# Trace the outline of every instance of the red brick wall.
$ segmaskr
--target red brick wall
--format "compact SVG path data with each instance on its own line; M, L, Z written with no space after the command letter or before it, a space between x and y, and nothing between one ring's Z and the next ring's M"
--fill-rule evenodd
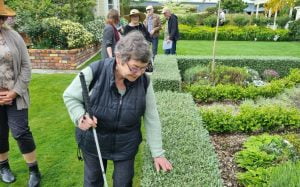
M84 48L75 49L69 50L63 50L41 49L28 49L31 61L32 67L34 69L49 69L68 70L72 70L76 69L77 66L84 62L97 52L99 51L100 47L100 45L91 45Z

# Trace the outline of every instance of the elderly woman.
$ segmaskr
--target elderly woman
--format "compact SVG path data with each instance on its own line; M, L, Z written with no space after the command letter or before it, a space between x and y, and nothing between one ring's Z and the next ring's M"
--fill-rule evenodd
M41 176L38 168L35 150L36 148L33 137L28 125L28 115L29 99L28 86L31 75L31 69L29 57L25 43L18 33L5 26L4 23L8 16L15 16L15 12L5 6L3 0L0 0L0 78L0 172L1 180L6 183L13 183L16 179L12 172L8 161L9 143L9 128L13 136L17 142L21 152L29 168L29 179L28 186L32 187L35 186L39 186Z
M172 166L168 160L164 157L164 151L162 147L161 128L152 85L150 80L144 73L148 64L151 54L148 43L140 32L134 31L124 37L117 43L115 53L117 58L110 58L94 63L82 71L86 78L86 85L91 88L90 93L92 111L94 115L93 120L86 115L84 110L79 77L77 76L65 91L63 97L72 120L76 126L76 133L77 141L83 153L84 163L84 187L103 186L103 180L101 177L101 172L100 165L92 132L88 129L95 127L97 132L104 166L106 171L107 160L112 160L114 164L113 181L114 187L123 186L128 187L132 186L132 181L134 174L134 160L138 150L139 145L142 141L141 126L141 119L143 115L144 122L146 129L147 139L157 171L161 169L165 171L171 170Z
M105 27L103 33L102 49L101 53L102 59L114 57L114 49L116 44L120 38L120 35L116 28L116 26L119 22L120 18L119 17L119 13L117 10L113 9L110 9L108 13Z

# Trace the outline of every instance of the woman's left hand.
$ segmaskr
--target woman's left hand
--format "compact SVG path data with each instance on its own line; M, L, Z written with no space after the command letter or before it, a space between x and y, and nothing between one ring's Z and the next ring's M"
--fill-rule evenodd
M159 170L162 169L164 171L170 171L174 168L172 168L172 164L164 157L155 157L154 160L154 164L157 172L161 171Z

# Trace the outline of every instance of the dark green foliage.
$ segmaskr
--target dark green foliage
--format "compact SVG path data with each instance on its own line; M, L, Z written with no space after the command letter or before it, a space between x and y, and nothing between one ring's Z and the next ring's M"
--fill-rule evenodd
M211 15L207 17L208 18L203 19L203 23L205 26L214 27L216 26L217 22L217 16L215 15Z
M157 104L162 126L163 144L165 149L167 150L166 155L174 165L174 169L170 172L164 173L156 172L153 167L153 160L151 157L148 148L144 154L143 175L141 182L141 186L154 187L179 186L199 186L204 187L208 186L219 187L223 186L218 167L219 164L208 134L207 130L203 127L201 117L198 115L197 108L192 98L189 94L169 92L156 92Z
M217 6L215 7L210 7L206 8L205 12L206 11L208 14L212 15L210 14L217 14L218 7Z
M260 15L260 17L259 15L257 19L256 16L252 16L252 24L254 24L258 26L262 26L260 27L266 26L269 22L269 18L266 17L262 15Z
M288 15L284 15L286 16L281 16L277 18L276 22L280 28L284 28L287 23L290 19Z
M295 40L294 35L290 35L288 30L283 29L279 29L273 30L271 28L252 26L247 26L241 27L229 25L224 25L226 26L219 27L218 34L218 40L222 40L249 41L274 41L275 36L279 36L278 41L286 41ZM204 19L203 20L203 24L209 26L203 26L193 27L186 25L179 25L180 38L186 40L214 40L215 28L211 27L216 25L216 21L216 17L217 16L213 15Z
M188 13L189 14L181 15L177 15L178 19L178 23L181 24L192 26L196 26L198 22L199 17L198 14L194 14Z
M290 35L292 35L294 39L295 38L296 40L300 40L300 19L296 20L298 21L293 21L293 22L289 24Z
M244 15L238 15L234 17L233 20L234 24L240 27L248 25L250 22L250 20Z
M222 8L226 10L230 13L239 13L243 12L243 11L247 6L247 4L242 0L223 0L221 4Z

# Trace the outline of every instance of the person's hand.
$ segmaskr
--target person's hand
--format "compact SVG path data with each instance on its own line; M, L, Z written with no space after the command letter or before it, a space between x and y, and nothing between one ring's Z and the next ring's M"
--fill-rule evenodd
M13 101L17 96L17 93L12 90L8 90L10 91L0 91L0 105L11 105Z
M150 34L152 37L155 32L154 28L153 30L150 31Z
M95 128L97 127L97 119L94 115L92 120L88 115L86 115L82 116L79 120L79 124L78 126L80 129L85 131L92 127Z
M154 164L157 172L159 172L161 169L166 172L167 171L171 171L173 168L171 163L164 157L155 157L154 160Z

